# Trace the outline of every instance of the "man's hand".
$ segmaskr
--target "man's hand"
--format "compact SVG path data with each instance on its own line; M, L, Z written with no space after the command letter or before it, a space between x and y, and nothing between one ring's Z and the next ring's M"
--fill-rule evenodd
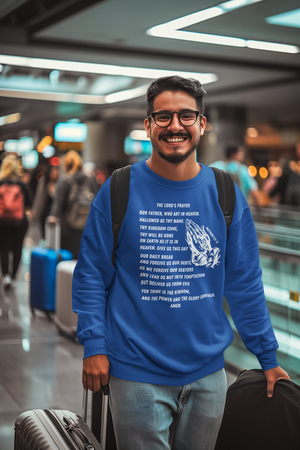
M107 385L109 380L109 361L106 355L99 355L101 354L88 357L83 360L82 381L85 390L90 390L93 392L100 391L101 387Z
M279 366L275 367L275 368L264 371L264 373L267 379L267 395L270 399L273 396L275 383L280 379L286 379L290 380L290 378L288 374Z

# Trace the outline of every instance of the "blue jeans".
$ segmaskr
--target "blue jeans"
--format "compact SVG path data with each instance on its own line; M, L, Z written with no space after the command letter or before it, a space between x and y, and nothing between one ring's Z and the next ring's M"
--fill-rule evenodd
M224 369L184 386L176 386L154 385L145 383L133 382L120 379L110 376L110 400L118 450L213 450L214 448L224 409L227 386L226 374Z

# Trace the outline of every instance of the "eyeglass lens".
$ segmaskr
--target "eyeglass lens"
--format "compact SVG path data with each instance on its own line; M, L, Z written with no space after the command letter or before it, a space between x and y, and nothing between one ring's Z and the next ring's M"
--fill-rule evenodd
M173 114L177 113L178 114L180 123L185 126L193 126L197 119L197 112L193 111L186 111L179 113L175 112L171 113L166 112L158 113L154 113L154 117L155 123L159 126L164 127L169 126L171 122L173 117Z

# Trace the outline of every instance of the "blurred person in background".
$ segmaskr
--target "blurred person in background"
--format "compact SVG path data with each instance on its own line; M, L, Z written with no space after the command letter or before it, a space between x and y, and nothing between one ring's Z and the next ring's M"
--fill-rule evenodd
M85 162L83 165L83 173L88 176L91 180L94 186L95 193L97 193L99 189L98 190L97 180L96 182L95 172L96 166L94 162Z
M244 147L236 143L232 143L226 147L225 152L225 160L216 161L209 166L214 167L230 172L234 180L242 192L248 202L257 206L262 206L266 203L266 200L258 188L257 183L254 178L249 175L248 168L244 163L245 155L245 151Z
M83 172L92 179L95 189L95 193L97 193L105 182L111 173L108 174L108 172L106 166L102 164L97 164L93 162L85 162L83 166Z
M0 171L0 242L1 266L3 277L2 285L4 289L9 288L16 276L19 266L21 260L23 243L28 227L28 219L26 213L26 208L30 208L32 204L32 199L28 186L19 179L18 170L18 162L16 158L11 156L6 156L3 160ZM10 262L10 254L12 258Z
M298 174L291 169L291 159L287 157L282 157L279 161L279 166L282 172L280 177L278 177L277 182L273 189L269 193L270 198L279 198L279 204L298 206L300 205L300 178Z
M59 177L55 187L54 197L49 218L49 222L57 222L58 218L61 223L61 248L71 251L74 259L78 258L81 238L84 227L95 192L94 184L90 177L83 173L83 163L79 154L74 150L70 150L64 157L62 161L63 172Z
M46 219L50 214L51 209L53 201L55 186L58 179L59 173L59 168L56 166L49 165L46 171L45 175L42 176L38 182L31 213L33 219L35 219L40 223L42 238L45 239L45 225Z
M271 200L270 192L274 189L277 184L278 179L282 172L281 168L279 167L277 162L275 161L269 161L268 164L268 176L264 183L263 184L262 189L270 199L273 205L275 202L275 204L279 203L280 199L280 195L274 195Z
M109 175L105 166L100 166L96 168L94 172L94 176L96 181L96 192L98 192L107 179L108 179Z

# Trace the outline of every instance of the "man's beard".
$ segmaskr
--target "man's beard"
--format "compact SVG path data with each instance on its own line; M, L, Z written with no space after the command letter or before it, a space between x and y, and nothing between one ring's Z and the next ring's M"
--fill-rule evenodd
M195 152L195 148L191 148L188 152L184 154L180 154L175 152L172 154L165 154L158 149L157 150L154 146L153 149L157 152L160 157L170 163L176 164L184 162L189 156Z
M185 161L192 154L193 154L199 145L200 141L200 136L199 138L195 145L192 146L190 150L188 150L185 154L179 153L176 152L176 149L173 153L169 154L166 154L162 151L160 150L159 146L156 146L152 141L152 146L154 151L163 159L170 163L175 164L181 163ZM181 136L184 135L179 133L177 134L168 134L168 138L169 137ZM167 136L163 136L164 138L167 137Z

